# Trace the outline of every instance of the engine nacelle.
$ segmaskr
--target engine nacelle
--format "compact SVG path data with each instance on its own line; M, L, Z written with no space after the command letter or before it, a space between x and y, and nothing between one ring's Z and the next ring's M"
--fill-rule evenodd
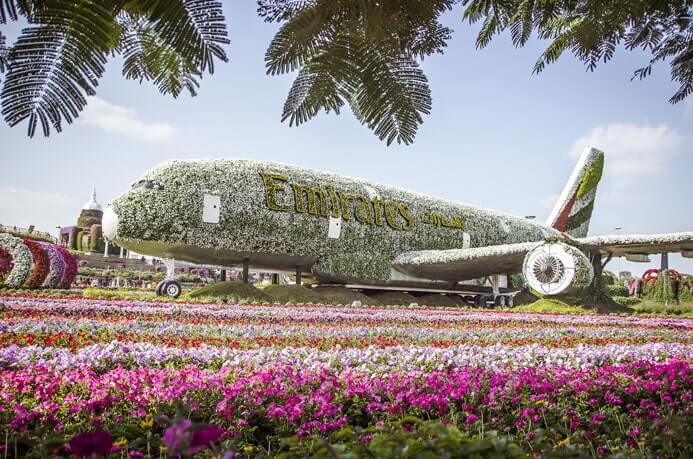
M587 286L591 283L594 276L592 265L586 255L578 249L565 243L557 242L543 244L529 251L524 259L522 274L531 288L545 295L556 295Z

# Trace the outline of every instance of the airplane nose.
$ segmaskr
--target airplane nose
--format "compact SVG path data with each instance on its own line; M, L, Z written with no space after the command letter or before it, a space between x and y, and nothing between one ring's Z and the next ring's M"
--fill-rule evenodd
M111 206L109 205L104 212L102 219L102 230L104 235L108 240L113 241L117 237L117 233L118 217Z

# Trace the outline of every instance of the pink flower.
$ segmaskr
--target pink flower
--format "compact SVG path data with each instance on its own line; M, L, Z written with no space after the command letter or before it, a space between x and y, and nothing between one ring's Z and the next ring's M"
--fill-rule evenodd
M78 434L69 441L68 446L71 453L80 458L96 456L104 456L108 455L113 445L113 440L111 435L103 429L97 429L96 431L92 432Z

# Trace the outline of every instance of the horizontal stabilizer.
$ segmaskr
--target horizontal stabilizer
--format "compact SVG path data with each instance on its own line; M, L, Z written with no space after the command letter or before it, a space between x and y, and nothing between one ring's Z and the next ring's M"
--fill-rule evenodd
M582 245L583 249L590 251L599 251L604 254L611 254L615 256L623 256L637 254L641 254L645 255L649 254L683 252L693 250L693 232L682 232L677 233L642 235L608 235L583 238L576 240Z
M473 279L495 274L517 273L521 271L524 258L528 252L544 242L531 242L462 249L413 251L400 254L393 262L394 269L412 276L425 279L457 281Z

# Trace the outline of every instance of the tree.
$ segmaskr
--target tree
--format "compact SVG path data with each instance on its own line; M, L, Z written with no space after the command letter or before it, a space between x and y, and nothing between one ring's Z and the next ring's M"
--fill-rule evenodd
M475 44L483 49L495 36L509 30L513 45L523 47L534 33L550 43L534 65L534 73L538 73L568 50L592 72L600 62L610 61L619 46L647 51L652 58L634 73L632 79L646 79L659 61L669 61L672 80L680 85L669 101L676 104L693 93L693 0L258 0L258 13L265 21L281 25L266 51L266 71L272 75L298 72L282 109L282 120L298 126L324 111L338 113L347 105L358 119L386 143L412 143L425 115L431 112L432 99L428 81L419 64L426 57L443 51L453 32L439 22L443 13L462 7L464 20L482 24ZM59 131L63 121L71 122L86 105L85 95L93 94L108 57L117 52L125 58L123 73L126 78L152 81L162 93L177 96L183 89L194 95L201 75L207 71L212 73L214 60L227 61L222 45L229 42L220 3L212 0L99 0L79 2L64 0L0 0L0 25L23 16L31 24L8 50L0 31L0 74L8 71L2 92L2 114L11 127L27 119L30 137L40 121L46 136L52 127Z
M215 60L228 61L222 45L229 43L220 2L209 0L95 0L87 2L77 2L70 0L0 0L0 25L23 18L30 24L8 50L5 37L0 32L0 73L7 73L1 93L2 115L11 127L28 120L28 135L33 136L39 123L46 137L53 128L60 133L63 122L71 123L87 104L86 96L94 95L108 58L118 53L124 57L123 75L128 79L152 81L161 93L176 97L185 89L193 96L199 84L197 80L205 72L213 73Z
M432 100L427 80L417 61L442 51L451 35L451 30L441 25L438 20L442 13L452 8L455 0L413 0L345 1L324 0L300 1L259 0L259 13L266 21L283 23L266 52L266 67L269 74L281 74L298 70L298 74L290 90L283 109L282 120L289 120L290 125L298 125L312 118L321 111L339 113L341 108L348 104L359 121L367 126L389 145L394 141L407 144L412 142L419 126L423 121L422 115L430 113Z
M643 79L650 75L654 63L671 59L671 78L681 86L668 101L675 103L682 101L693 92L693 0L463 0L466 7L464 17L471 23L484 20L476 42L478 48L484 48L495 35L509 29L513 44L518 47L525 46L535 28L540 39L550 40L550 44L535 63L534 73L539 73L549 64L556 61L567 50L586 65L587 70L593 71L601 61L608 62L614 55L617 47L622 44L629 50L640 48L653 56L645 66L634 71L633 78Z
M305 122L322 110L338 112L343 105L349 104L357 118L389 144L393 141L411 143L424 115L431 110L431 95L426 78L417 62L430 54L442 52L452 33L438 22L440 15L458 5L464 7L464 19L471 23L483 22L476 43L478 48L484 48L494 36L508 30L515 47L525 46L535 30L539 38L551 42L534 66L534 73L538 73L569 49L592 72L600 62L608 62L622 43L629 50L639 48L651 54L651 60L642 68L635 70L633 78L643 79L650 75L655 62L670 60L671 79L681 85L669 102L678 103L693 92L693 2L689 0L394 0L259 0L259 13L266 21L283 23L266 53L267 70L270 75L298 70L298 75L285 103L282 119L294 124Z

